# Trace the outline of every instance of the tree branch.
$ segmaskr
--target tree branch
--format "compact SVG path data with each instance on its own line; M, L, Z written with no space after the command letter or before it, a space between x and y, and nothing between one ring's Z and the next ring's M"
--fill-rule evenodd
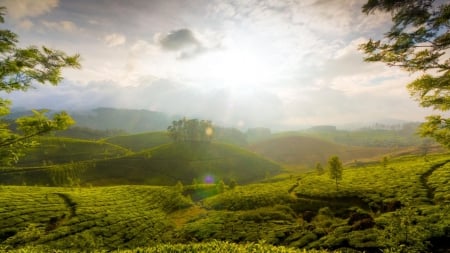
M27 139L50 132L50 130L43 130L26 136L23 136L19 138L12 140L1 143L0 144L0 148L3 147L11 145Z

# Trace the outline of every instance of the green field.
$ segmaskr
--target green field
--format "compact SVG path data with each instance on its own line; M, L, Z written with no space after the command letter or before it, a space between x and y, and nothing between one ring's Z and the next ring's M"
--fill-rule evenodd
M334 183L327 174L307 173L279 176L255 184L241 184L231 187L228 183L220 189L220 183L168 186L55 187L0 186L0 248L26 252L46 251L46 249L75 250L131 250L127 252L178 252L217 249L232 249L236 252L255 252L254 249L265 249L269 252L309 252L300 250L340 250L345 253L347 249L370 252L382 249L386 252L394 252L402 247L408 252L423 252L447 249L446 243L450 238L450 199L448 192L450 158L448 154L426 156L406 156L391 159L385 164L375 164L346 168L337 191ZM156 153L152 155L162 158L168 152ZM179 152L178 148L167 146L173 152ZM275 248L271 245L288 247Z

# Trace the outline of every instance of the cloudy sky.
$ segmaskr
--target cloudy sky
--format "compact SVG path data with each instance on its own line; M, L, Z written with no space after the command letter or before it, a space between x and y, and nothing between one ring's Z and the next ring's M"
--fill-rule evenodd
M69 54L80 53L82 70L64 70L64 81L58 86L41 86L25 93L0 94L10 98L17 107L75 110L102 107L145 109L210 119L221 124L243 128L258 126L293 129L308 125L362 123L386 119L421 121L430 111L420 108L404 87L414 76L395 68L389 68L379 63L364 63L357 46L370 38L380 38L390 26L390 16L385 14L367 16L361 13L362 0L134 0L127 1L116 0L0 0L0 5L9 8L4 27L18 33L21 46L44 45L63 50Z

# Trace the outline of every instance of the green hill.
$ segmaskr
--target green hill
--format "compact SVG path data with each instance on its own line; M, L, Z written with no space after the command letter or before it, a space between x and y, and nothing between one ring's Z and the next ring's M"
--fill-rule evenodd
M336 250L343 252L448 252L450 217L449 195L450 163L448 154L427 156L407 156L391 159L386 165L376 164L344 169L338 190L327 174L305 173L276 179L279 181L224 187L224 192L217 192L193 202L187 193L204 185L178 187L170 186L48 187L0 186L0 251L23 252L81 251L94 252L99 251L130 250L124 252L221 252L220 250L236 252L287 252L315 250ZM167 145L152 154L159 159L183 151L184 157L198 158L206 146L190 152L184 152L185 147ZM216 151L227 147L208 147ZM270 245L282 246L290 248L274 248Z
M105 159L122 156L130 153L130 151L117 145L103 142L77 139L60 137L39 137L37 141L39 145L26 151L24 156L19 161L18 166L38 166L82 161L100 159Z
M347 146L312 137L300 136L282 136L252 144L250 147L251 150L265 157L267 157L277 162L290 166L307 167L311 168L318 162L325 164L330 156L335 155L339 156L344 162L354 161L359 159L370 158L388 153L394 150L393 148L357 147Z
M54 185L70 185L74 183L85 185L147 184L160 185L174 185L178 180L186 184L191 183L195 178L198 182L207 181L215 182L219 180L229 181L234 180L241 184L252 182L263 179L269 175L274 175L281 171L280 166L246 150L231 145L214 143L192 143L180 144L168 144L135 154L109 159L59 165L29 168L9 168L0 170L0 184Z
M166 132L147 132L145 133L129 135L124 135L116 136L104 139L105 142L115 144L129 149L136 152L155 147L165 144L171 143L172 141Z
M118 145L129 149L136 152L155 147L173 142L166 131L160 131L158 132L148 132L137 134L123 135L106 138L103 140L106 142ZM247 145L245 138L245 135L238 130L232 128L214 127L214 140L217 142L225 143L242 147Z
M115 159L111 159L97 162L94 168L90 169L85 175L81 177L82 182L98 185L110 184L111 180L122 183L164 185L172 185L179 181L185 184L191 183L194 179L200 182L207 180L215 181L220 180L229 181L233 179L240 183L247 183L262 179L267 175L279 173L281 169L278 165L245 150L230 145L214 143L190 143L184 144L178 143L176 144L168 144L130 156Z

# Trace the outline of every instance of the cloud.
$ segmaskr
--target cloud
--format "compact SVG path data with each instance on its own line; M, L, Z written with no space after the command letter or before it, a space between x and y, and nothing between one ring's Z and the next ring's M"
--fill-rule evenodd
M155 42L165 51L171 51L177 53L177 59L181 60L194 58L209 51L212 51L220 48L220 40L216 34L209 33L207 36L199 34L195 34L189 29L180 29L174 30L166 34L157 33L154 37Z
M12 17L13 19L18 20L27 17L36 17L48 13L53 9L57 7L59 3L59 0L38 0L40 1L32 0L4 0L2 5L6 7L8 11L8 15Z
M198 47L200 43L197 40L192 32L188 29L178 29L180 30L175 30L170 32L167 34L163 35L159 35L156 39L159 44L164 50L173 51L177 51L187 47L192 47L190 46Z
M138 85L133 87L124 87L114 81L107 80L94 82L84 85L65 80L59 86L40 86L26 92L14 92L5 96L13 101L13 106L29 108L40 108L72 110L81 110L104 107L143 109L161 111L173 115L180 115L210 119L222 125L251 127L258 126L264 126L271 122L279 122L282 115L282 102L275 94L262 90L249 90L245 92L223 88L215 88L208 90L200 89L169 80L149 78L150 79L142 79ZM264 114L259 113L264 110Z
M61 32L73 32L81 30L76 24L70 21L65 20L57 22L45 21L46 20L42 21L42 25L49 29Z
M125 44L126 40L126 38L124 35L115 33L111 33L113 34L106 35L104 38L104 40L108 47L114 47L119 46Z

